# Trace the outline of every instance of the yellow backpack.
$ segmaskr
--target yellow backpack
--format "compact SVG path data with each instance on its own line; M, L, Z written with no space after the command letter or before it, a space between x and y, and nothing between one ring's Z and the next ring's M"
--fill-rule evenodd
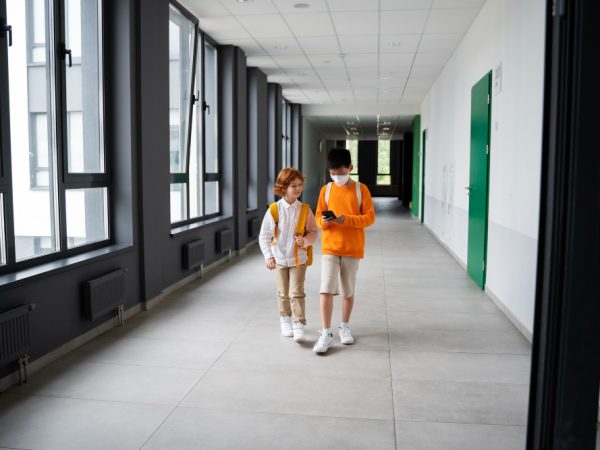
M308 204L303 203L301 206L301 209L297 225L296 226L296 234L301 234L303 237L305 234L305 230L308 213L310 209ZM275 222L274 241L277 237L278 233L278 222L279 218L277 204L278 203L274 202L269 205L269 209L273 218ZM312 265L313 257L313 247L312 245L307 248L307 253L308 259L307 264L308 266ZM298 251L299 248L297 244L294 244L294 254L296 266L299 266L299 262Z

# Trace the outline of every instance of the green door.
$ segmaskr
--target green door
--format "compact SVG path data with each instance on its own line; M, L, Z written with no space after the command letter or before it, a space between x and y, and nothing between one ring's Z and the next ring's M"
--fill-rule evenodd
M489 140L490 134L491 86L491 71L473 86L471 93L471 120L470 143L470 176L468 189L469 201L468 245L467 268L468 273L479 286L483 289L485 285L488 215Z
M421 209L421 222L424 223L425 205L425 179L426 157L426 150L427 132L426 128L422 133L422 165L421 188L421 201L420 205Z
M416 115L412 122L413 144L413 165L412 188L412 197L411 214L415 217L419 217L420 184L420 132L420 115Z

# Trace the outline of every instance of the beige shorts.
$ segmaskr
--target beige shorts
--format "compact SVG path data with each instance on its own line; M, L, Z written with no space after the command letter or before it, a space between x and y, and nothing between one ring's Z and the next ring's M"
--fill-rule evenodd
M320 293L326 293L336 295L341 293L344 298L348 298L354 295L356 276L360 259L346 256L339 256L324 254L321 260L321 276Z

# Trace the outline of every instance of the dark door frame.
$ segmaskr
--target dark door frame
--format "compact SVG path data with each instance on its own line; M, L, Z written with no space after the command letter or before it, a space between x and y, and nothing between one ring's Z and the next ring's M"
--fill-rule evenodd
M527 443L527 449L562 449L583 450L596 448L600 370L600 299L598 288L600 269L600 152L598 148L598 106L600 102L597 73L594 69L598 55L597 44L599 38L600 4L595 0L547 0L546 50L541 194L537 282Z

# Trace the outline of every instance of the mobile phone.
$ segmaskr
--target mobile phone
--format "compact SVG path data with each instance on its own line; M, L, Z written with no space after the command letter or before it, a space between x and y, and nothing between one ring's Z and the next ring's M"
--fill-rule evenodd
M336 216L334 212L330 210L324 210L326 211L322 211L322 216L329 219L336 219Z

